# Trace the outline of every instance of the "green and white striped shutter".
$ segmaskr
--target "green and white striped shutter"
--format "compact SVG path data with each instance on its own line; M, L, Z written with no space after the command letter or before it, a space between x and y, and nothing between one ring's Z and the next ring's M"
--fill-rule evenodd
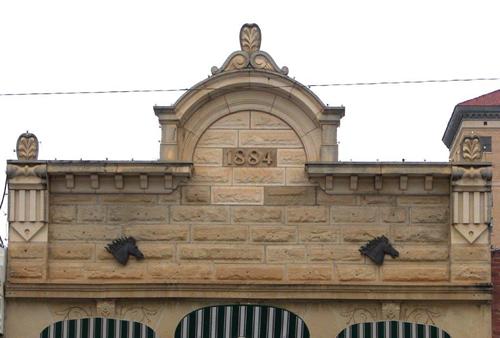
M175 338L236 338L240 337L251 338L309 338L309 331L303 320L293 313L286 310L270 306L252 305L222 305L202 308L194 311L185 316L178 325L175 332Z
M86 318L82 319L67 320L56 322L45 328L40 335L40 338L156 338L155 332L147 326L141 323L131 321L105 318Z
M337 335L337 338L451 338L449 334L443 330L435 326L430 325L413 323L398 321L380 321L378 322L371 322L356 324L350 326Z

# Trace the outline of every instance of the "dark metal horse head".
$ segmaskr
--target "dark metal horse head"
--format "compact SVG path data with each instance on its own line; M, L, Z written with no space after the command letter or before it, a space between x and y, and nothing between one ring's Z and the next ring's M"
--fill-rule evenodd
M359 250L362 254L370 258L374 263L378 265L382 265L384 261L385 254L389 254L393 258L399 257L399 252L391 245L387 237L381 236L373 239L369 241L366 245L362 246Z
M122 237L113 241L104 248L113 255L118 262L123 265L127 265L128 260L130 254L138 259L143 259L144 257L143 253L139 250L136 244L136 240L132 237Z

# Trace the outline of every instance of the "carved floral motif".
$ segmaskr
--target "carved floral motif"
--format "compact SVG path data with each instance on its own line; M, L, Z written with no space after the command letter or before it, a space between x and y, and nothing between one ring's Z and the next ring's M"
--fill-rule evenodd
M401 311L400 303L383 303L382 306L382 318L385 320L399 320L400 318L400 309Z
M347 326L352 324L368 322L375 321L377 320L377 311L374 309L370 309L362 307L359 308L355 308L347 310L341 313L342 317L346 318L346 322L345 325Z
M77 305L67 306L63 307L55 306L55 308L51 309L54 319L54 321L58 321L75 319L91 317L93 316L93 312L90 305Z
M99 300L96 305L97 315L100 317L114 317L115 315L115 301L113 300Z
M160 306L156 304L145 305L127 304L123 304L117 312L121 318L138 322L150 324L156 322L157 318L156 318L159 314L160 310Z
M240 45L242 51L250 52L254 52L260 50L261 40L261 32L259 26L255 24L245 24L241 27L240 34Z
M401 313L401 319L405 321L410 322L425 324L430 324L435 325L435 318L441 317L441 314L428 308L420 307L421 308L407 309Z
M463 139L462 146L462 156L463 160L468 161L477 161L481 160L482 156L482 146L479 137L475 136L476 137L466 137Z
M16 146L16 151L18 160L37 160L38 156L39 145L37 137L31 133L24 133L19 136Z

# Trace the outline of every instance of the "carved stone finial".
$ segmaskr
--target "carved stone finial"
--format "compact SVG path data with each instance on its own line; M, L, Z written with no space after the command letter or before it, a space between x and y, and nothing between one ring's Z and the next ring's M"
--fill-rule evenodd
M288 75L288 68L286 67L279 68L271 56L267 53L260 50L261 40L261 31L258 25L253 23L248 25L248 23L243 25L240 31L240 42L241 50L233 52L226 60L223 65L219 68L215 66L211 69L213 75L227 71L250 69L257 69L274 72L285 75Z
M33 134L27 132L20 135L17 141L16 147L16 151L18 160L38 160L39 145L37 137Z
M469 162L478 161L482 160L483 151L480 139L476 136L470 137L472 136L466 136L463 140L461 146L462 159Z
M242 26L240 32L240 45L242 51L251 52L259 51L261 43L261 33L260 29L258 25L253 23L251 24L247 23Z

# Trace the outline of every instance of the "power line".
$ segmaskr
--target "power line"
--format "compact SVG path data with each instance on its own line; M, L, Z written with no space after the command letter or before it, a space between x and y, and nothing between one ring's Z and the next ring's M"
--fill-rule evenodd
M186 88L164 89L144 89L122 90L111 90L89 91L65 91L43 92L29 92L7 93L0 93L0 96L36 96L59 95L72 95L95 94L113 94L136 93L146 93L169 92L183 92L194 91L213 90L217 88L203 87L198 88ZM364 82L340 83L310 84L305 86L309 88L316 87L329 87L352 86L365 86L388 85L398 85L415 84L436 83L465 82L490 81L496 81L500 80L500 77L483 77L481 78L468 78L446 79L409 80L395 81ZM274 88L294 87L294 85L286 85L282 86L270 86Z

